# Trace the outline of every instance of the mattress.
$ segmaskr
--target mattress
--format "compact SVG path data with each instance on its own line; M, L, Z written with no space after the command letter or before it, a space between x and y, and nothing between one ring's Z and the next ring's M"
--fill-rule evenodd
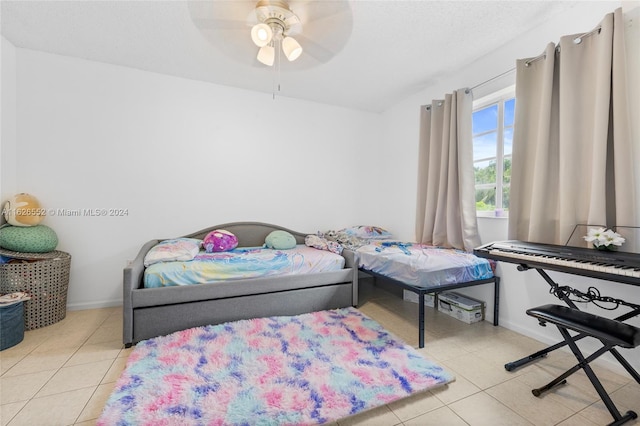
M345 264L344 257L328 251L320 250L304 245L297 245L294 249L279 250L260 247L246 248L237 248L228 252L208 253L202 251L192 260L186 261L159 262L147 267L144 274L144 287L149 288L172 286L180 286L264 277L329 272L343 269Z
M493 273L492 265L488 260L460 250L437 247L414 243L407 243L395 241L372 241L367 244L361 246L356 249L359 267L419 288L429 288L443 285L460 283L493 278Z

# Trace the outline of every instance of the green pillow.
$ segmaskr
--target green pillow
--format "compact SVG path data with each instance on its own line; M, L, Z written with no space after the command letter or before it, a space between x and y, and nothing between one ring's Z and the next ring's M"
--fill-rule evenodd
M280 250L293 249L297 244L295 237L289 232L280 230L276 230L271 232L265 239L265 247Z
M0 247L11 251L31 253L42 253L54 251L58 243L58 239L56 233L50 228L44 225L40 225L24 227L20 226L5 225L0 228Z

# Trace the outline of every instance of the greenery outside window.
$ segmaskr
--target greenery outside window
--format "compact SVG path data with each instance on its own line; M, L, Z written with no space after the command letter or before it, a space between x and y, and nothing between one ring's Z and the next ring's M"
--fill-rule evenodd
M515 87L511 87L475 101L472 119L473 137L473 155L474 163L477 215L495 217L507 216L509 208L509 192L511 173L511 162L514 118L515 108Z

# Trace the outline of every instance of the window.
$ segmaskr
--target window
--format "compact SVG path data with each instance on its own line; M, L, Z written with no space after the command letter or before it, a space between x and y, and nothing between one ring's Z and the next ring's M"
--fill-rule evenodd
M505 216L509 209L509 190L511 174L511 160L515 104L514 87L502 91L474 102L474 110L472 118L473 138L473 153L475 177L476 201L477 216Z

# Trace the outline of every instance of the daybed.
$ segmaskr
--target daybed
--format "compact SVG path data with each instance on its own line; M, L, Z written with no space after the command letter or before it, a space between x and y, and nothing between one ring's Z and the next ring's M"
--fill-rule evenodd
M164 240L152 240L144 244L134 261L124 269L123 286L123 341L126 347L146 339L193 327L251 318L281 315L292 315L328 309L332 309L358 305L357 271L352 253L344 253L344 267L338 270L316 273L312 272L301 275L280 275L192 285L166 286L155 288L145 288L143 284L145 273L144 259L149 250ZM306 234L289 230L280 226L256 222L238 222L213 226L180 238L204 239L210 231L223 229L235 235L238 240L238 249L263 246L266 237L273 231L286 231L294 236L297 244L304 245Z
M499 306L499 277L494 274L495 263L461 250L432 246L416 243L396 240L391 233L381 228L373 226L355 226L337 231L318 232L322 237L335 242L344 247L343 256L353 257L359 270L370 276L383 279L387 282L417 294L418 298L418 315L419 347L424 348L424 302L425 294L434 294L437 302L437 295L443 292L466 287L494 283L494 315L493 324L498 326Z

